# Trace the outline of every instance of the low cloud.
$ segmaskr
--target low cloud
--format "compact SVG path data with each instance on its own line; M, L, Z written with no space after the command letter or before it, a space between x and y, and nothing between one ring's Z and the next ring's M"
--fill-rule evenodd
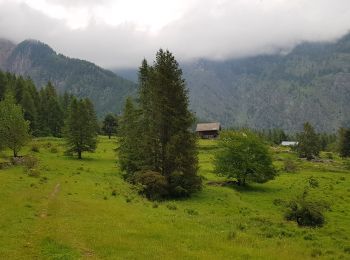
M18 42L28 38L37 39L50 45L57 51L68 56L89 60L105 67L137 67L143 57L153 59L154 54L160 47L170 49L181 61L198 58L223 59L248 56L289 50L298 43L304 41L333 41L348 32L350 28L350 2L346 0L220 0L190 0L171 1L149 0L147 6L143 0L115 1L108 0L98 1L69 1L47 0L28 1L14 0L0 0L0 36Z

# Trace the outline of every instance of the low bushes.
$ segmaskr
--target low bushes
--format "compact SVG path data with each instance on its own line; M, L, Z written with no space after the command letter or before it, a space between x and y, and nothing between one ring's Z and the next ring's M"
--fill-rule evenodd
M168 194L168 185L167 181L165 177L159 173L154 171L143 171L145 172L140 172L136 173L134 179L132 180L136 183L141 185L140 192L141 194L145 195L148 199L155 200L159 200L167 196Z
M290 173L295 173L297 171L297 167L296 163L292 160L290 159L286 159L284 162L284 171Z
M291 201L287 205L287 210L284 217L288 220L296 221L299 226L303 226L318 227L323 226L325 221L324 212L327 208L328 210L328 205L324 202L311 199L307 197L307 193L305 190L303 195Z

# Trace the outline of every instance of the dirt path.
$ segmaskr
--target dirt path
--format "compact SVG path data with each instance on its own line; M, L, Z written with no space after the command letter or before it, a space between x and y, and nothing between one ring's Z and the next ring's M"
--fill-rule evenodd
M42 218L46 218L47 216L48 205L51 199L52 201L56 196L60 190L60 183L57 183L55 187L54 188L54 189L49 196L49 200L46 207L41 211L40 216Z

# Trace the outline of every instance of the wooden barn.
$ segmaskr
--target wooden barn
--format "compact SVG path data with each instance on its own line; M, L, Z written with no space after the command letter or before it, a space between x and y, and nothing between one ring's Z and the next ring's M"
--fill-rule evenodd
M220 130L221 132L221 127L220 123L216 122L217 123L201 123L197 124L196 131L196 132L201 138L206 139L214 138L218 137Z

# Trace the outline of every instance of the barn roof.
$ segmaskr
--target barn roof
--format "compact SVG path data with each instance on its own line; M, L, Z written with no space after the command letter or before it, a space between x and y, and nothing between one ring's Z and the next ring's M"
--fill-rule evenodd
M221 130L221 126L220 123L216 122L214 123L201 123L197 124L196 131L196 132L207 131L217 131Z

